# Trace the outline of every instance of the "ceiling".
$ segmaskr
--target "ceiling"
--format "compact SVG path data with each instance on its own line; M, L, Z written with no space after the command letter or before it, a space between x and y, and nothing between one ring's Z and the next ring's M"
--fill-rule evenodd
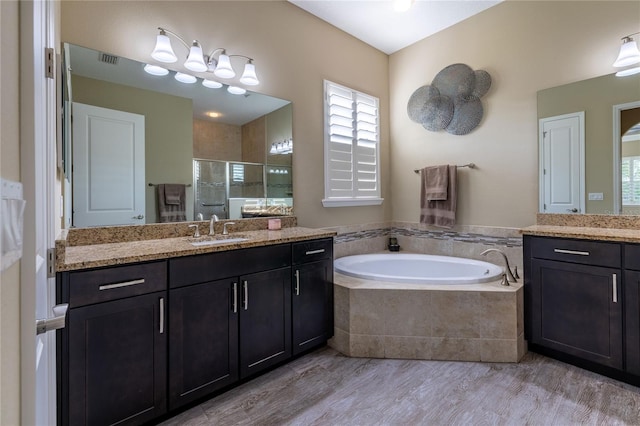
M295 5L387 54L391 54L474 15L501 2L502 0L487 1L481 0L416 0L409 10L405 12L395 12L392 0L287 0Z

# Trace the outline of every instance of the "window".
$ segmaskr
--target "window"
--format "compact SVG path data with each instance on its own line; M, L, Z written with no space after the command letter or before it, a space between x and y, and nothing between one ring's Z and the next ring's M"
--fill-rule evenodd
M376 205L382 204L380 186L379 159L379 99L325 80L324 84L325 104L325 137L324 141L325 151L325 197L322 202L325 207Z
M231 172L232 182L244 183L244 175L245 174L244 165L240 164L231 164Z
M623 157L621 166L622 188L622 205L640 205L640 156L632 156L630 157Z

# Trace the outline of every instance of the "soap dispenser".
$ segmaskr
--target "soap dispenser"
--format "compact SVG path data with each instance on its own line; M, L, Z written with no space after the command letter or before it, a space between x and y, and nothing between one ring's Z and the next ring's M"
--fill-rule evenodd
M393 252L397 252L400 250L400 246L398 245L397 238L395 237L389 237L388 244L388 250Z

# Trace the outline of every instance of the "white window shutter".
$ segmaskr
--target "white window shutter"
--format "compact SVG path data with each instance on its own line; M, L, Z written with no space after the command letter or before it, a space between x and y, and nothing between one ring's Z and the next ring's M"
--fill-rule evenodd
M379 176L379 118L378 99L325 80L325 198L322 204L327 207L381 204Z

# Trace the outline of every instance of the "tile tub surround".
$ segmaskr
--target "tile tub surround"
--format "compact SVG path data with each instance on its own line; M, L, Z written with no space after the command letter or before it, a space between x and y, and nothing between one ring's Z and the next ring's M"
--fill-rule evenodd
M450 230L423 225L418 223L400 222L387 222L331 228L326 228L334 231L338 234L335 238L334 257L338 258L351 255L381 252L387 250L388 238L392 236L397 238L402 251L406 252L437 255L453 256L487 261L504 266L501 258L496 253L481 257L480 253L489 248L497 248L505 252L512 267L517 266L519 271L522 271L522 237L519 229L511 228L472 226L457 226Z
M429 285L401 284L359 279L336 273L334 277L335 335L329 342L330 346L348 356L357 357L496 362L518 362L526 352L523 325L523 293L522 282L508 287L502 286L498 282L468 285Z

